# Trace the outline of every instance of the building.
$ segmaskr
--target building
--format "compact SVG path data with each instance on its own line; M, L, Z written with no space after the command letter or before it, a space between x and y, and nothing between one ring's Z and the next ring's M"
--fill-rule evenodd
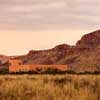
M65 71L68 70L68 66L66 65L38 65L34 64L24 65L21 60L12 58L10 59L9 60L9 73L23 72L29 72L29 71L33 72L31 71L35 72L39 71L37 72L41 71L39 72L44 71L45 71L49 69L61 71Z

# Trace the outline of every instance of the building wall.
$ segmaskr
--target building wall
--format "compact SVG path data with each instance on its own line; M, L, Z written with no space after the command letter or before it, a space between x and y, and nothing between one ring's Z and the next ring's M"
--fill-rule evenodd
M18 72L27 72L31 71L44 70L44 71L48 69L55 69L60 71L64 71L68 70L68 66L66 65L37 65L33 64L29 65L23 65L21 61L22 60L15 59L11 60L13 59L9 60L9 65L10 63L9 68L9 73L11 73L15 72L13 73Z

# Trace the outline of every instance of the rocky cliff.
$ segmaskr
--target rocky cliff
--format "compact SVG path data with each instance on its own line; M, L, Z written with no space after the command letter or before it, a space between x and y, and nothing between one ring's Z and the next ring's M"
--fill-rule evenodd
M100 71L100 30L98 30L96 31L85 35L75 44L77 45L71 46L67 44L65 44L59 45L51 49L47 50L38 50L40 51L35 50L31 50L27 55L15 57L22 60L24 64L48 64L46 65L50 64L50 65L52 64L69 65L72 71L81 72L89 72Z
M35 51L34 50L30 51L27 55L18 57L23 60L23 62L27 64L27 63L29 64L33 63L38 64L60 64L64 65L66 64L70 66L73 71L81 72L88 71L86 72L91 71L91 72L94 71L99 71L100 69L100 54L99 56L100 52L100 30L93 32L85 35L77 42L75 46L71 46L66 44L59 45L49 50Z

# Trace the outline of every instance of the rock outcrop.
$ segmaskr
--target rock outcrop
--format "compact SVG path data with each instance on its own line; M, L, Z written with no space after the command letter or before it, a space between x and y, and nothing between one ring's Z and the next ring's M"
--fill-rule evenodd
M27 64L27 63L30 64L34 63L35 64L59 64L66 65L66 64L70 66L73 71L81 72L88 71L90 70L91 72L94 71L98 71L100 68L99 69L100 65L100 62L99 64L100 58L100 54L99 56L100 50L100 30L93 32L85 35L77 42L75 46L71 46L66 44L59 45L49 50L45 50L35 51L34 50L30 51L27 55L19 57L19 58L23 60L23 62Z
M93 72L100 71L100 30L93 32L85 35L77 42L75 46L71 46L66 44L59 45L51 49L47 50L31 50L28 54L23 56L20 56L14 57L22 60L24 64L40 64L44 65L48 64L46 65L56 64L65 65L69 65L72 71L81 72L90 72L88 71ZM7 60L3 60L3 59L2 57L0 58L0 62L1 60L2 62L1 64L3 64L5 62L7 62Z

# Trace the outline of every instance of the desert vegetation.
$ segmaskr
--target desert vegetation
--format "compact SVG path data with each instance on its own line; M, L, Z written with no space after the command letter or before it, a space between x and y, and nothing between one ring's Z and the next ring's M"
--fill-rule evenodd
M0 100L100 100L100 75L70 75L66 74L64 75L1 75L0 78Z

